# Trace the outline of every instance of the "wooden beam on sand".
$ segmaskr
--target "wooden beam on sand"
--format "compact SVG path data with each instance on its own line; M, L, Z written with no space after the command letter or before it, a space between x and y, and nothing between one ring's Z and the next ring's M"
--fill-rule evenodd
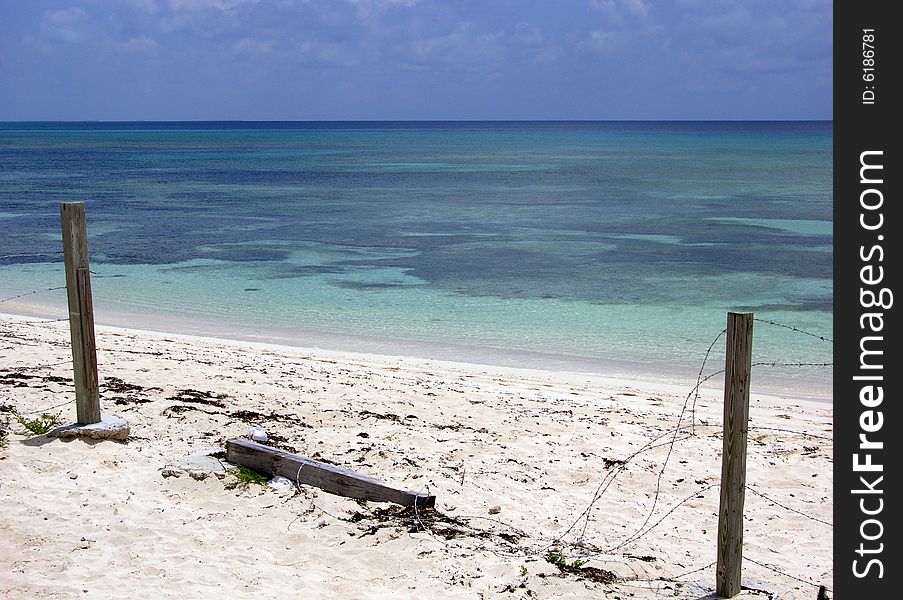
M87 425L101 422L92 296L88 255L85 208L84 203L60 203L60 210L71 339L78 424Z
M338 466L320 462L295 454L257 443L245 438L234 438L226 443L226 460L273 476L281 476L301 484L312 485L330 493L352 498L371 501L388 501L404 506L416 506L420 508L429 508L435 506L435 496L420 494L410 491L392 487L378 480Z

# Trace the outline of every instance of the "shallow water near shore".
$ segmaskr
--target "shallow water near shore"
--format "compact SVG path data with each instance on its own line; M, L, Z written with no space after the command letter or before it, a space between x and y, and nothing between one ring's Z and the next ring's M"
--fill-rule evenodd
M694 380L707 349L723 327L728 309L756 312L754 380L765 391L831 397L831 346L832 318L831 123L374 123L0 124L0 238L0 294L5 298L62 284L57 204L64 201L86 202L97 320L113 325L391 354L403 353L456 360L594 372ZM0 303L1 311L65 316L65 294L56 290ZM722 368L723 355L715 350L707 371ZM764 322L775 321L816 335L809 335Z

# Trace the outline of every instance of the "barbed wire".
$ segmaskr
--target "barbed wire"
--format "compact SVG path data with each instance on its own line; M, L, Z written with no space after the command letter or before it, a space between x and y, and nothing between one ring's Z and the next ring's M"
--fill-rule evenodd
M40 324L55 323L65 321L70 321L70 317L62 317L60 318L50 319L34 320L30 320L26 323L33 324Z
M701 384L718 374L724 372L723 370L717 371L703 379L702 376L709 357L717 342L727 333L726 327L713 339L706 351L697 375L697 382L688 395L688 400L691 393L693 396L693 400L691 410L691 424L694 428L691 430L695 435L695 421L696 423L695 412L696 404L699 397L699 389Z
M618 580L617 584L618 588L629 588L646 590L653 593L655 598L683 598L687 600L702 600L702 598L710 598L714 588L706 588L697 581L682 581L665 577L650 579L635 576L629 579ZM677 589L671 589L664 585L669 583L674 584L675 588L685 586L688 588L687 593L682 593ZM699 591L703 596L696 595L690 596L684 594L692 594L693 587ZM647 585L637 585L637 583L642 583ZM631 566L631 570L635 570Z
M657 507L661 491L661 482L668 465L675 444L695 435L696 421L695 409L701 385L715 376L724 373L724 368L703 376L706 364L715 346L727 330L723 329L712 341L705 352L697 377L697 381L686 397L675 427L654 438L630 456L614 470L603 478L588 505L568 528L551 543L546 548L562 543L563 538L568 535L580 521L584 523L576 544L580 544L585 536L594 506L598 499L605 494L614 480L626 467L631 460L643 452L662 446L668 446L668 452L657 474L656 485L652 506L638 529L618 544L608 549L609 552L616 550L636 540L645 535L678 507L693 497L689 497L674 507L661 519L647 529L648 524ZM692 399L689 436L678 438L678 433L687 428L681 424L691 397ZM783 363L763 361L758 366L827 366L827 363ZM658 440L670 434L672 439L662 444L657 444Z
M667 430L654 437L640 448L627 457L603 478L595 490L592 498L585 509L580 513L568 527L551 542L546 545L541 551L547 550L562 543L562 541L578 524L591 510L596 501L603 495L611 485L619 473L625 469L627 465L637 456L650 449L660 439L672 433L672 430ZM688 425L678 429L689 429Z
M672 583L687 584L679 579L708 569L716 565L716 560L701 567L670 577L660 577L652 579L643 579L635 578L628 581L634 582L655 583L659 582L666 583ZM707 594L713 591L713 588L706 588L696 582L692 581L688 583L702 591L702 593ZM633 586L637 587L641 586Z
M749 425L749 430L758 430L775 431L794 434L819 439L833 441L833 437L815 434L799 431L781 428L762 426Z
M696 415L695 417L696 404L699 397L699 388L702 384L715 377L724 373L725 369L720 369L708 375L704 379L698 380L693 389L694 396L691 410L691 415L692 435L695 435Z
M829 522L807 514L803 512L783 504L761 492L760 492L752 485L747 482L746 489L748 489L755 494L780 507L786 510L796 513L809 519L826 525L833 528L833 523Z
M637 530L620 544L610 549L613 551L645 535L648 531L642 531L649 522L653 515L657 506L661 490L661 482L670 460L675 445L678 440L677 436L681 428L681 423L689 402L690 397L689 393L681 409L671 440L667 445L668 450L660 468L657 474L655 491L652 505L643 522ZM590 516L587 513L586 522L583 529L584 534L589 522ZM713 342L706 354L706 360L715 342ZM696 423L691 423L691 436L693 429ZM698 398L698 386L694 387ZM674 508L665 515L670 515ZM661 520L652 526L655 527Z
M629 456L614 470L605 476L598 486L587 506L567 529L549 544L543 550L563 544L563 539L583 520L583 526L580 534L575 542L569 545L576 547L585 546L583 542L593 509L599 498L605 494L617 477L635 457L648 450L663 446L668 446L668 452L657 475L655 492L652 505L639 528L620 542L600 552L580 553L580 557L586 557L612 553L645 536L671 515L680 507L718 484L707 485L674 505L649 527L649 523L657 507L661 491L661 482L676 442L695 436L696 420L695 410L701 385L716 376L724 373L724 368L704 376L703 374L708 360L716 344L726 332L725 328L712 341L706 351L697 376L697 381L686 397L675 427L655 437ZM771 367L830 367L833 363L764 361L758 361L750 366ZM781 508L830 526L831 524L774 500L749 486L752 491ZM790 326L762 319L764 323L785 327L790 330L827 341L832 341L827 338ZM808 436L821 439L831 439L824 436L776 428L762 428ZM689 426L682 426L682 420L692 397L691 418ZM678 437L678 433L689 428L690 432L688 436ZM666 443L657 443L664 437L669 435L673 436Z
M823 341L833 343L833 339L817 334L809 332L791 325L789 325L762 318L754 317L753 320L758 322L788 329L798 333L813 337Z
M56 251L52 252L28 253L9 254L7 255L0 255L0 260L4 260L8 259L29 257L50 256L56 256L61 255L65 252L61 251Z
M751 364L751 367L759 366L782 367L832 367L833 363L798 362L788 362L766 361L760 361Z
M59 318L44 319L34 318L35 319L29 318L21 322L30 325L41 324L56 323L66 321L70 321L70 317L61 317Z
M64 402L50 407L30 411L20 412L15 413L21 415L43 414L55 409L58 408L69 405L75 402L75 399L71 399Z
M743 560L748 561L752 563L799 582L807 584L817 588L824 584L815 583L810 580L800 578L777 568L755 560L747 556L743 556ZM833 593L833 589L825 586L826 590Z
M682 428L681 424L687 409L691 396L693 397L690 428L691 429L690 438L695 434L695 405L698 398L700 385L715 374L703 378L702 374L708 359L714 347L718 341L728 330L724 329L712 341L706 351L697 378L697 383L687 395L678 416L677 424L672 431L666 432L672 434L671 440L667 443L668 451L657 474L655 490L652 505L640 527L618 545L610 549L611 552L642 537L661 522L662 518L648 529L644 531L656 510L661 491L661 482L668 465L675 446L678 440L678 434ZM580 539L584 537L591 515L591 510L586 515L586 519ZM665 515L670 515L683 501ZM651 446L642 450L644 451L658 446Z
M663 579L664 580L675 580L704 570L712 567L716 565L716 561L712 561L706 565L683 573L679 575L674 576L673 578Z
M45 364L41 365L21 366L16 366L10 367L10 370L21 371L26 371L39 370L72 363L71 359L69 359L56 363Z
M130 264L140 257L134 255L118 254L111 254L103 252L97 252L94 256L94 265L121 264L118 262L106 262L109 261L125 261ZM64 255L65 251L40 252L14 253L12 254L0 255L0 260L7 260L19 258L40 257L56 257ZM91 274L97 274L92 269Z
M661 518L646 529L637 532L620 543L605 550L605 554L611 553L618 550L631 543L638 540L646 535L676 511L679 507L693 499L698 497L705 492L720 485L720 483L713 483L702 487L680 501L669 510L663 514ZM644 523L644 527L648 520Z
M66 285L62 286L57 286L49 288L34 290L29 292L23 293L2 299L0 299L0 303L3 303L20 298L40 293L62 290L66 289Z

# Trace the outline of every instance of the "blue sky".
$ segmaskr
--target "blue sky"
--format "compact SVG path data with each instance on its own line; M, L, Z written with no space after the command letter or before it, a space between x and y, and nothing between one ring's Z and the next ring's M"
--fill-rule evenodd
M519 0L69 0L0 0L0 120L141 120L500 119L830 119L832 115L832 2L823 0Z

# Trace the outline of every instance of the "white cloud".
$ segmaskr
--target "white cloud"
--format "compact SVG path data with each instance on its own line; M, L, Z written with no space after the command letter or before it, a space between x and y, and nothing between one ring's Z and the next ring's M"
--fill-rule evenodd
M247 38L243 38L232 44L232 49L236 54L251 55L259 55L272 53L277 42L271 40L263 41Z
M441 63L468 70L478 67L493 67L501 61L505 50L503 42L505 37L505 32L479 33L472 23L464 23L448 34L413 41L410 46L415 61L421 63Z
M48 38L74 43L82 42L88 40L90 36L90 22L87 14L82 8L73 7L56 11L44 11L41 25L41 30L44 36Z
M343 67L352 67L360 64L360 59L349 45L344 43L323 43L315 46L315 54L320 63L332 66Z
M591 5L595 8L601 10L613 11L616 10L616 5L615 0L592 0Z
M601 50L606 50L611 48L616 43L618 35L616 31L597 30L589 32L587 39L589 45Z
M368 11L375 9L383 9L395 6L411 7L419 3L421 0L349 0L352 5Z
M414 6L420 2L420 0L347 0L353 6L358 19L366 22L371 21L374 17L378 17L379 13L383 13L388 9L398 6L409 8Z
M140 35L142 36L133 37L122 43L118 44L118 47L122 50L130 52L144 52L157 50L160 46L155 40L145 35Z
M188 11L192 12L201 11L207 9L217 9L221 11L231 10L243 4L256 4L260 0L169 0L169 6L174 11Z
M156 0L125 0L125 3L140 12L148 14L155 14L158 10Z
M626 0L625 5L629 11L641 16L645 17L648 13L648 6L641 0Z
M546 46L539 51L536 55L535 60L537 64L546 66L556 63L565 57L565 52L560 46Z
M649 11L649 5L642 0L592 0L591 5L607 17L612 23L621 24L630 19L647 18Z
M520 43L526 45L540 45L544 40L542 31L539 27L526 22L520 22L515 27L514 38Z

